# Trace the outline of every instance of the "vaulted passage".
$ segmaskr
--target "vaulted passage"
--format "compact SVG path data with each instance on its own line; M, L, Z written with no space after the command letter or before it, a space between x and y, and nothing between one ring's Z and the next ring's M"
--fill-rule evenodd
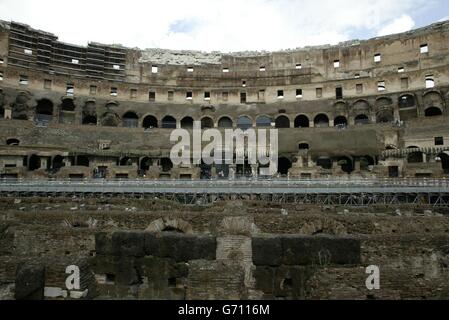
M194 119L190 117L186 117L181 120L181 128L184 129L193 129L194 123Z
M158 126L158 120L153 116L146 116L143 121L143 128L148 129L157 128Z
M233 126L233 120L228 117L221 117L218 123L218 127L221 128L232 128Z
M346 117L342 116L339 116L335 118L334 122L334 126L337 127L346 127L348 125L348 121Z
M43 99L38 101L38 103L36 107L36 121L41 122L49 122L52 120L53 116L53 104L50 100L46 99Z
M364 114L362 114L355 117L355 124L358 125L365 125L370 123L368 116Z
M123 115L123 126L129 128L137 128L138 126L138 117L136 113L132 112L128 112Z
M324 114L319 114L321 115L317 115L314 120L315 127L319 127L317 128L324 127L329 127L329 118Z
M299 115L301 116L296 117L295 122L295 128L308 128L310 125L310 121L308 117L304 115Z
M432 117L441 116L443 115L441 109L440 109L436 107L430 107L425 110L425 116L428 117Z
M288 117L284 116L280 116L276 119L275 124L276 128L280 128L278 129L285 128L290 128L290 121Z
M252 121L249 117L243 116L241 117L239 117L237 121L237 126L239 129L246 130L252 127Z
M97 117L92 115L88 115L83 118L83 120L82 124L85 125L97 125Z
M162 128L165 129L176 129L177 125L176 119L173 117L171 116L167 116L162 119Z
M206 117L201 120L201 128L204 129L210 129L214 127L214 123L212 119L208 117Z

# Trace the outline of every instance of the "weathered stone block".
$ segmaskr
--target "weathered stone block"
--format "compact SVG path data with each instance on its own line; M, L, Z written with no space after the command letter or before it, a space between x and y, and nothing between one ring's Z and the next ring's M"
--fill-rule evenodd
M45 276L45 267L41 265L36 266L22 265L17 268L15 287L15 299L20 300L44 300Z
M112 250L114 255L136 257L143 257L145 254L144 248L145 240L145 233L139 232L117 232L112 235Z
M253 261L254 265L261 266L279 266L282 262L282 243L280 237L256 237L252 239Z
M112 243L111 234L109 234L105 232L103 232L95 234L95 244L96 254L99 255L111 255L113 254Z
M282 236L283 258L283 264L288 265L307 265L316 264L320 265L337 264L346 264L348 265L361 263L361 254L360 241L351 238L329 237L314 237L292 236Z

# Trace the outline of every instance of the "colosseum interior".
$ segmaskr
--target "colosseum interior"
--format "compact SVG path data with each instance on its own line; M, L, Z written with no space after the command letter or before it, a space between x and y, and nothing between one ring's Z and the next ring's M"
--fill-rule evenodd
M449 299L449 191L447 183L449 165L449 21L400 34L327 46L272 52L210 53L153 49L142 50L97 43L80 46L60 42L56 35L19 23L0 21L0 175L3 184L38 183L49 181L78 184L115 182L152 184L174 181L184 184L235 180L324 181L411 181L419 185L438 183L442 194L430 205L417 194L412 202L399 203L397 195L382 204L358 203L291 201L272 195L266 199L251 194L245 197L187 203L141 194L59 194L15 192L10 185L0 193L0 299L439 299ZM174 165L170 159L170 133L177 128L191 130L197 120L203 129L252 128L279 129L279 172L272 177L259 177L259 165ZM80 292L67 292L65 267L79 265L82 279ZM366 288L366 268L372 264L381 268L381 290Z

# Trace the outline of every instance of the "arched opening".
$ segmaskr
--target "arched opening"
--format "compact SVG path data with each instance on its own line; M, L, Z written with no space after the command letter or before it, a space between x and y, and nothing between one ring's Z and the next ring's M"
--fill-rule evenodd
M341 168L343 172L348 173L348 174L354 171L353 162L350 158L346 157L342 157L338 159L338 164Z
M162 128L167 129L176 129L177 127L177 123L175 118L171 116L167 116L162 119Z
M20 144L20 140L13 138L9 139L7 139L6 144L9 146L19 146Z
M332 159L328 157L319 157L316 162L316 164L317 166L322 168L326 170L328 170L332 169Z
M327 115L323 114L320 114L315 117L314 122L315 127L321 128L324 127L329 127L329 119Z
M160 164L161 162L162 171L165 173L170 172L173 168L173 164L171 160L172 159L166 158L162 158Z
M147 129L158 128L158 119L157 121L156 117L149 115L150 116L146 116L143 121L143 128Z
M65 166L64 159L63 157L58 155L53 158L52 165L52 169L57 171L58 170L59 170Z
M74 112L76 107L74 103L73 99L64 99L61 104L60 109L62 111Z
M376 119L377 123L390 123L394 122L394 115L393 110L382 110L377 114Z
M374 166L375 162L373 158L370 156L365 156L361 158L360 159L360 170L363 171L369 171L369 168L372 166Z
M186 117L181 120L181 128L184 129L193 129L194 123L194 119L190 117Z
M275 127L279 129L286 128L290 128L290 119L286 116L280 116L276 119L275 123Z
M46 99L43 99L39 100L37 105L36 108L36 121L41 122L49 122L52 120L53 114L53 104L50 100Z
M337 127L347 127L348 123L347 118L343 116L339 116L334 119L334 126Z
M445 174L449 174L449 155L445 153L442 153L438 155L439 160L440 159L442 166L443 169Z
M233 126L233 120L228 117L221 117L218 123L218 127L221 128L232 128Z
M102 126L109 127L115 127L119 126L120 122L120 117L115 112L111 111L107 111L103 116L101 122Z
M272 121L272 119L270 117L266 116L261 116L256 119L256 126L259 127L271 127Z
M409 149L411 151L408 155L407 158L407 162L411 164L418 163L423 163L424 161L424 156L423 152L419 151L420 148L415 146L411 146L406 149Z
M298 149L301 150L308 150L310 149L310 145L307 143L301 143L298 145Z
M36 155L31 155L33 156L30 156L28 164L28 168L30 171L34 171L40 169L41 167L41 161L40 157Z
M145 172L149 170L152 165L152 161L149 157L145 157L141 160L140 165L140 170L145 171Z
M133 163L131 158L127 157L124 157L120 159L119 164L121 166L132 166Z
M306 128L310 127L310 121L308 117L304 115L299 115L295 120L295 128Z
M401 109L412 108L416 106L416 102L414 97L411 95L404 95L400 97L398 101L399 107Z
M89 167L90 166L90 162L88 157L83 155L81 156L77 156L77 166L85 167Z
M123 115L123 127L132 128L137 128L138 126L138 116L136 113L132 112L128 112Z
M238 118L237 123L237 128L244 130L246 130L250 128L252 128L252 121L249 117L245 116L242 116Z
M2 105L1 107L0 105L0 119L4 119L5 115L5 110Z
M430 107L425 110L425 117L432 117L441 116L443 115L441 109L440 109L436 107Z
M355 117L355 125L364 125L369 124L370 121L369 120L368 116L364 114L362 114Z
M97 125L97 117L92 115L88 115L83 118L82 124L85 125Z
M288 175L289 169L293 168L292 167L292 163L288 158L284 157L280 157L278 163L278 173L283 176L284 176Z
M214 123L213 119L209 117L204 117L206 118L201 119L201 129L210 129L214 127Z

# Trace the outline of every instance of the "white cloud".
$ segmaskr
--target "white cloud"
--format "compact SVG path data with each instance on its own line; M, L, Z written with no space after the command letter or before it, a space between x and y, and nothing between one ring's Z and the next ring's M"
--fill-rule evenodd
M390 23L388 24L378 31L377 35L382 36L399 33L408 31L414 28L415 24L414 20L408 15L405 14L400 17L394 20Z
M120 43L127 46L144 48L151 47L174 49L188 49L210 51L275 50L294 48L309 45L333 44L350 39L362 31L369 34L374 34L384 26L397 18L399 12L404 14L424 8L437 0L347 0L343 1L325 0L199 0L142 1L136 0L99 0L95 1L89 0L55 1L47 0L0 0L0 19L23 22L40 29L54 33L59 36L61 41L84 45L89 41L108 43ZM391 30L397 30L403 27L410 27L411 21L405 19L392 24ZM183 25L187 31L182 31Z

